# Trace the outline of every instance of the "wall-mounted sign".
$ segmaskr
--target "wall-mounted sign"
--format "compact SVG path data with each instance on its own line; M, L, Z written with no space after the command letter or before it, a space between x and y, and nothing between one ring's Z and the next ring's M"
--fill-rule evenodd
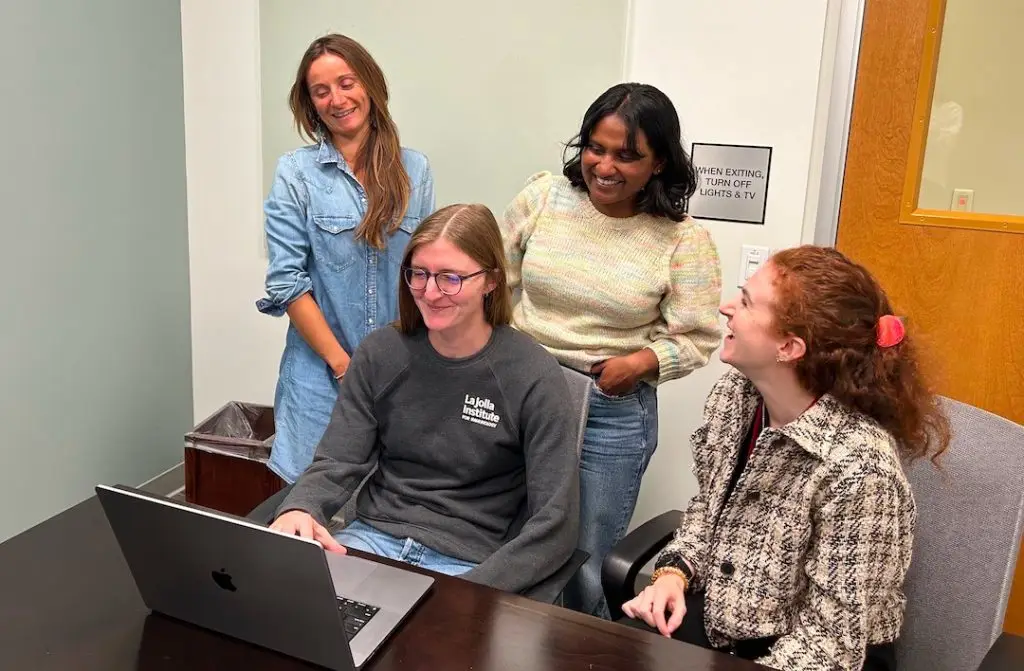
M772 148L763 146L693 143L691 158L698 176L698 188L689 202L688 210L691 217L743 223L764 224L765 209Z

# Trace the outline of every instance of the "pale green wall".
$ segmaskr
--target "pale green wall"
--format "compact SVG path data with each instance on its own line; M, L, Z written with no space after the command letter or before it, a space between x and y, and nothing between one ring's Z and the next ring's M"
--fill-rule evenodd
M0 3L0 346L0 541L90 496L96 482L140 484L181 460L182 436L192 423L188 266L179 0L35 0Z
M304 0L301 13L293 0L260 0L260 18L263 159L265 187L280 154L300 144L287 105L287 94L303 51L315 37L331 31L342 32L362 43L382 66L391 88L391 109L400 131L403 144L426 153L434 169L438 207L454 202L483 202L499 215L532 173L542 170L560 171L562 144L577 132L586 108L603 90L621 81L627 25L626 0L518 0L512 3L471 0L434 0L430 2Z

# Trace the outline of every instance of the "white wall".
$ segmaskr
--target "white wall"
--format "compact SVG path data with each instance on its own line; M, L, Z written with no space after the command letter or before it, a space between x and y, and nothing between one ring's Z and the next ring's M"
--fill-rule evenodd
M764 226L704 221L714 238L722 258L723 290L728 295L736 290L741 245L745 243L779 248L801 244L808 188L816 188L820 165L811 166L827 4L824 0L777 0L771 3L746 0L633 0L626 78L654 85L666 91L678 109L686 142L770 145L773 150ZM714 380L726 370L715 354L712 364L686 378L666 384L659 393L660 445L646 476L634 520L638 523L666 510L683 506L695 490L691 469L692 459L688 441L690 432L698 425L704 400ZM813 158L820 162L820 151Z
M262 247L262 172L258 14L256 0L181 0L186 154L192 318L194 409L197 422L229 400L272 403L286 322L259 314L253 303L262 296L266 263Z

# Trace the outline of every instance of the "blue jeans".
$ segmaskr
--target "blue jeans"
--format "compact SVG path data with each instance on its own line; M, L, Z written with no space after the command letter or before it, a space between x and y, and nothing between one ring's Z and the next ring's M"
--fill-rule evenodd
M475 567L475 563L448 556L431 549L409 538L401 539L384 533L357 519L334 536L337 541L346 547L403 562L429 570L448 575L460 575Z
M589 553L590 557L567 587L564 596L564 604L569 608L608 619L609 613L601 584L601 566L605 556L624 535L633 515L642 477L657 446L658 433L657 389L643 382L630 393L617 397L609 396L595 387L591 392L588 421L585 431L580 467L581 518L579 547Z

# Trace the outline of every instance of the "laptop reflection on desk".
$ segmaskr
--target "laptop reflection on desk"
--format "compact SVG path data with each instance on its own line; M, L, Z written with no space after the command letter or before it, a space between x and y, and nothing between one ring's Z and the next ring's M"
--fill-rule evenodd
M98 485L96 493L145 604L150 610L338 671L351 671L362 666L426 595L434 581L430 577L358 558L324 551L315 541L277 532L241 518L222 514L127 487Z

